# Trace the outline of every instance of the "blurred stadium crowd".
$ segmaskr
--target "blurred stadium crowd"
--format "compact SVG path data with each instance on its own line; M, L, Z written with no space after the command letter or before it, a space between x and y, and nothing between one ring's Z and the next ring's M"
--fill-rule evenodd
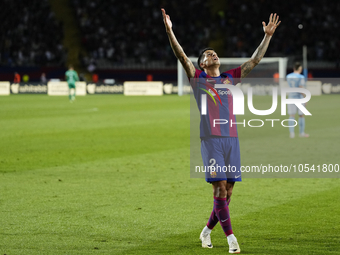
M110 0L103 1L97 0L70 0L82 37L82 43L85 47L89 56L79 56L84 66L95 61L105 60L115 65L123 66L135 63L144 64L152 62L158 65L175 65L175 60L167 38L162 20L160 8L165 8L173 23L173 30L188 56L197 56L199 50L214 42L224 46L222 52L218 52L221 57L250 57L263 38L262 21L268 22L270 12L277 12L280 16L281 24L271 43L266 56L292 56L301 55L302 45L307 45L309 60L331 61L339 62L340 52L339 20L337 16L340 11L340 2L315 0L302 0L297 4L293 0L281 1L271 1L267 0L253 1L239 1L233 0L225 1L224 7L218 10L213 6L212 2L203 0L179 1L149 0L132 1ZM47 0L33 0L29 1L15 0L0 0L1 6L0 11L3 23L0 29L2 37L0 44L0 65L18 66L43 65L64 65L65 59L65 50L62 45L63 33L62 24L56 20L50 8Z
M64 65L66 57L66 52L62 45L63 33L63 28L62 23L57 20L54 15L47 0L33 0L29 1L21 0L0 0L0 12L2 23L0 27L1 40L0 43L0 64L4 66L29 66Z
M174 57L169 45L167 36L165 32L160 7L166 8L167 12L173 15L171 17L176 29L176 33L183 47L189 55L196 55L198 50L204 45L208 45L209 41L209 31L208 27L204 25L206 19L212 19L207 1L195 0L188 1L185 8L181 8L181 1L162 1L146 0L136 1L132 4L128 1L112 0L108 0L104 2L91 0L71 0L75 9L78 22L83 36L82 41L92 58L97 59L108 59L119 65L135 63L146 64L147 62L154 61L156 65L174 63ZM197 13L199 13L202 19L197 18Z

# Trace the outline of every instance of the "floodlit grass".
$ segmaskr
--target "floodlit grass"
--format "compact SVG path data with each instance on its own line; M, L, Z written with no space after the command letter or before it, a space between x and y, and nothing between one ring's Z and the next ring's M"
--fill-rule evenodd
M202 249L198 237L212 210L212 189L203 179L190 178L189 164L190 146L190 113L188 96L132 97L105 95L78 97L72 105L66 97L50 97L43 95L14 95L0 98L0 254L212 254L228 253L228 244L221 228L218 224L212 233L213 249ZM314 179L310 178L288 179L245 178L242 182L236 184L230 208L233 229L243 254L339 254L340 250L340 179ZM308 139L289 139L287 129L279 126L272 128L268 125L255 129L239 127L242 165L268 163L274 164L339 164L340 118L340 104L338 95L312 97L308 105L313 116L306 118L306 132L312 136ZM270 108L271 97L255 97L255 107L261 109ZM283 119L278 110L273 116ZM244 118L253 118L248 111Z

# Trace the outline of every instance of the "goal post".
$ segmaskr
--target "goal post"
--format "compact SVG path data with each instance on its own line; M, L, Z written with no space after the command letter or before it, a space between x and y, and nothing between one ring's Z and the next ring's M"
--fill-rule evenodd
M272 78L274 73L278 73L281 81L286 77L287 71L287 67L288 57L264 57L260 62L252 71L249 77ZM189 81L183 68L179 60L177 62L177 73L178 95L181 96L189 90L185 89L185 86L190 86ZM221 71L226 71L237 67L250 59L248 58L220 58L221 67ZM197 63L197 58L193 57L188 57L192 61L196 68L198 68Z

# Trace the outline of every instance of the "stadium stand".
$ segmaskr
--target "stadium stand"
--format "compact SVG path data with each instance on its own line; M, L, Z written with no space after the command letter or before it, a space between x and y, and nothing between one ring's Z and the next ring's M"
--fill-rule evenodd
M247 57L251 55L263 37L261 21L267 21L269 12L278 12L282 21L279 32L275 34L267 53L266 57L277 56L294 57L301 56L303 44L308 46L308 61L319 61L329 68L339 67L340 57L340 42L339 29L340 23L336 16L340 10L340 1L329 1L326 6L321 0L301 0L297 6L293 0L281 1L244 1L240 2L235 0L223 1L212 1L194 0L186 2L184 7L181 1L144 0L138 1L100 0L71 0L70 4L75 16L81 35L81 42L88 53L79 55L82 65L88 70L93 66L106 69L114 68L132 69L136 68L151 69L172 69L176 68L176 62L168 42L161 16L160 7L165 8L173 21L175 33L188 56L197 56L197 52L202 48L209 45L215 47L221 57ZM43 66L54 65L65 66L65 48L62 43L63 35L63 27L61 22L56 19L47 0L16 1L6 0L0 0L1 6L7 6L0 10L3 23L0 29L3 40L0 43L0 65L5 66Z
M195 55L202 45L207 45L209 42L209 32L208 28L197 30L198 27L203 27L205 19L210 20L211 18L209 7L204 1L196 0L188 2L186 8L181 8L180 1L169 1L165 2L147 0L134 2L134 4L130 4L126 1L119 1L111 0L103 2L90 0L72 0L78 19L79 26L83 34L82 42L86 46L91 59L96 59L99 64L109 63L102 60L109 60L116 67L126 66L133 68L139 65L146 67L157 68L176 64L164 30L160 9L162 7L166 8L171 15L177 35L181 40L181 45L185 48L188 55ZM202 19L197 18L197 13L204 18ZM85 59L84 63L89 60Z
M250 56L263 37L261 21L266 21L269 12L278 12L282 21L280 32L275 35L266 56L292 56L301 55L302 45L307 45L309 50L309 60L334 61L339 65L340 45L337 14L340 10L340 3L336 1L329 2L325 6L321 0L314 1L304 0L297 6L294 1L243 1L240 5L238 1L225 1L217 12L211 11L215 7L206 3L209 1L189 1L184 8L178 1L168 1L144 0L130 4L125 1L112 0L103 2L92 0L72 0L78 18L78 22L83 34L83 42L93 59L99 60L100 63L111 63L118 66L132 67L136 64L162 66L170 64L174 65L174 58L168 44L161 19L160 8L164 7L172 18L176 35L188 55L196 56L199 50L213 40L222 40L223 47L219 51L221 56L239 57Z
M22 0L0 0L1 7L0 12L2 23L0 28L0 32L2 39L0 42L0 64L3 66L63 66L65 61L65 51L62 44L63 34L63 26L55 17L47 0L32 0L28 1Z

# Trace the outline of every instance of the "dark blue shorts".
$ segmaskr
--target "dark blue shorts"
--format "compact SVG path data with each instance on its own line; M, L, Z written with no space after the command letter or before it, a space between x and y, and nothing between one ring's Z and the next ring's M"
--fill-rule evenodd
M213 137L211 138L202 139L201 144L201 153L203 161L205 172L206 181L210 183L216 181L226 180L230 182L242 181L241 176L240 149L239 145L239 141L237 137Z

